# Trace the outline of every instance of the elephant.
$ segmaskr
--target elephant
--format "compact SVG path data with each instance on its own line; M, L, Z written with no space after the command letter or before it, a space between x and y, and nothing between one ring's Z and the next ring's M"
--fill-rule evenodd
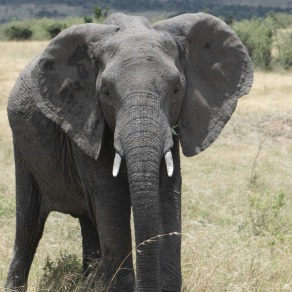
M117 13L108 17L103 24L82 24L71 27L63 31L51 41L41 54L35 58L23 69L10 94L8 105L8 116L13 135L16 179L16 235L13 256L8 273L6 288L14 290L26 290L30 267L48 215L52 210L78 217L81 226L84 276L89 274L92 261L101 259L105 286L110 291L134 291L138 292L181 291L182 284L181 263L181 188L180 150L187 157L194 156L207 148L218 136L236 108L238 98L249 93L253 80L253 66L247 50L233 30L221 20L208 14L200 13L184 14L152 24L145 17L131 16ZM135 242L137 247L135 270L133 264L130 219L133 212Z

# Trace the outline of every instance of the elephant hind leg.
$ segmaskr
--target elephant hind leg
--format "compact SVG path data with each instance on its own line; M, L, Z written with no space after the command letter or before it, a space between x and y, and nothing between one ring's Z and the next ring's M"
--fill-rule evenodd
M10 266L6 284L6 288L10 291L26 291L27 280L32 261L39 242L42 236L45 222L49 213L43 202L39 187L35 179L29 170L25 162L22 158L20 153L15 149L16 186L16 232L13 257Z

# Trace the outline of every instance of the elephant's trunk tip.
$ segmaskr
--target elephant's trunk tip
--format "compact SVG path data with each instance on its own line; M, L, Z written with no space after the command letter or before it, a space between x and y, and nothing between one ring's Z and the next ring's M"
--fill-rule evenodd
M166 166L167 168L167 173L169 177L172 177L174 169L174 167L172 155L171 150L169 150L165 155Z
M113 170L112 173L114 177L118 177L117 176L119 172L122 159L120 155L116 152L113 166Z

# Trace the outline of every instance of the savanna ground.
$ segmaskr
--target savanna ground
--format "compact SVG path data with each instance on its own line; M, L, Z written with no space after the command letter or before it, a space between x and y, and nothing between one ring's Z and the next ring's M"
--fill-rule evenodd
M183 193L183 224L182 265L184 281L184 292L203 291L292 291L292 106L292 73L283 72L271 73L256 72L253 88L249 95L241 98L235 113L217 141L208 149L196 157L182 159ZM12 255L15 230L14 165L13 160L12 139L6 115L7 97L20 71L28 61L45 47L48 42L0 42L0 212L0 290L3 289L10 260ZM81 238L77 219L53 212L49 218L32 266L29 279L29 291L40 291L39 283L44 273L43 266L55 260L61 254L77 256L77 263L81 255ZM63 284L59 291L67 290ZM52 261L45 260L48 256ZM61 282L66 283L66 277Z

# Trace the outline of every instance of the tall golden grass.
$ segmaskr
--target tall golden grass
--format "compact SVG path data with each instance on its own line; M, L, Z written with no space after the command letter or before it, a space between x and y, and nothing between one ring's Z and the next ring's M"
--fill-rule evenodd
M221 135L214 144L198 156L191 158L182 157L183 192L183 228L182 265L184 281L184 291L292 291L292 174L292 72L256 72L253 89L249 95L241 98L235 113ZM7 98L17 76L26 63L46 46L47 42L0 42L0 207L0 289L3 288L13 249L13 243L15 232L14 205L14 173L12 139L6 113ZM63 250L81 257L81 238L77 220L63 214L53 213L49 218L32 266L29 279L29 291L36 291L43 272L42 268L47 256L53 259Z

